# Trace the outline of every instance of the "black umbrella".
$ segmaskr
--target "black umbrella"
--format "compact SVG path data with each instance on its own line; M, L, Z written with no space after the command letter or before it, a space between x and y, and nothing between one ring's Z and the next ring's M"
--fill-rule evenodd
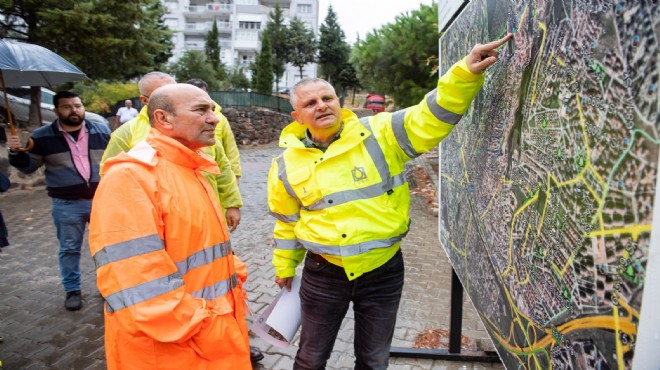
M43 47L37 45L6 39L0 39L0 80L6 106L10 131L12 135L16 135L6 89L7 87L30 86L52 86L73 81L87 79L86 75L76 67L57 54ZM27 148L22 150L28 150L31 145Z

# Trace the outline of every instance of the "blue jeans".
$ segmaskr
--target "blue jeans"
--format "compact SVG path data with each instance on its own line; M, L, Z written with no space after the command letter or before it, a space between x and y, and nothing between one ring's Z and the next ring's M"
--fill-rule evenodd
M68 200L52 198L52 215L60 245L59 254L58 258L59 262L60 271L65 292L77 291L81 291L80 255L86 224L89 223L92 199Z
M339 329L352 301L355 319L354 349L356 360L354 369L384 369L388 368L390 346L392 341L404 280L404 263L400 249L388 262L378 268L363 275L349 282L344 269L319 258L313 259L309 255L305 258L300 291L302 314L300 344L293 369L324 369L332 351Z

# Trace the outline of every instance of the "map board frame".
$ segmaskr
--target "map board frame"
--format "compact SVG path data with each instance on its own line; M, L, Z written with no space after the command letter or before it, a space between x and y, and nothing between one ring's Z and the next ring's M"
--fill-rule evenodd
M660 283L660 201L657 165L660 161L658 135L658 98L657 94L658 58L658 1L626 2L577 0L573 1L534 1L506 2L498 0L473 1L464 10L440 41L440 67L445 72L451 64L467 54L475 43L485 43L496 39L508 32L514 32L517 41L508 43L502 49L501 61L487 72L484 88L453 134L441 144L439 159L440 177L438 191L439 206L439 239L468 295L477 309L505 365L509 368L573 368L578 358L588 368L605 365L610 368L658 369L660 362L660 315L651 311L653 307L660 307L660 295L642 286L658 287ZM615 146L611 153L601 150L604 166L599 167L597 162L585 157L588 153L564 141L562 145L553 145L552 139L537 142L539 153L550 152L585 174L584 168L591 165L597 179L599 171L607 173L607 155L621 159L620 165L630 158L636 150L651 149L651 154L645 152L644 160L651 165L650 185L647 176L645 184L653 189L653 194L645 196L645 211L641 222L635 223L629 221L617 236L613 236L613 228L600 227L583 235L586 240L576 244L567 257L577 264L583 258L586 262L589 256L585 249L600 244L601 248L614 245L604 264L592 263L596 273L609 273L603 292L599 292L594 281L593 293L594 307L581 304L572 304L569 299L561 299L563 292L557 289L548 293L558 300L558 308L570 309L570 314L540 323L526 335L542 335L555 345L533 347L533 341L526 347L521 344L519 348L532 348L546 356L540 361L539 356L527 355L528 362L523 361L499 343L496 337L497 324L492 323L490 313L484 307L484 294L478 290L497 288L501 294L502 284L488 280L497 280L497 274L480 276L475 271L484 267L466 264L463 260L478 259L475 253L487 250L484 246L492 242L493 236L488 227L503 221L490 222L488 217L469 226L481 234L481 239L468 235L465 218L481 216L487 203L477 201L480 187L490 185L466 179L467 175L487 171L489 162L497 163L497 157L510 155L513 150L504 143L498 147L496 139L512 134L507 131L515 118L528 117L530 102L537 98L554 100L563 111L554 118L547 118L547 125L551 130L557 126L557 121L564 120L587 129L571 137L575 140L603 142L610 134L620 131L625 134L618 138L614 134L609 139ZM589 337L589 329L579 330L570 327L571 322L586 323L590 315L598 315L601 319L609 304L611 316L616 313L634 316L619 333L619 338L606 341ZM581 23L583 35L593 30L600 30L591 39L578 37L568 42L562 40L559 25L544 21L542 12L552 8L553 4L570 3L568 18L576 17L576 24ZM537 179L526 185L529 192L513 200L520 202L511 208L519 210L543 198L547 204L552 192L568 184L568 178L560 179L553 184L546 178L534 186ZM517 235L510 257L502 266L502 255L489 255L480 261L494 266L493 271L514 271L514 264L521 270L534 264L526 262L531 253L515 255L525 249L519 242L525 238ZM501 82L494 75L507 75L506 68L515 68L516 73L528 73L536 86L509 83L512 92L519 94L520 99L504 104L501 97L493 95ZM608 77L612 80L623 80L623 95L602 97L592 93L594 81L602 86ZM625 192L630 182L636 180L616 173L605 178L605 187L609 187L611 192ZM619 30L620 48L626 51L618 51L608 38L607 22L614 23L620 22L625 32ZM458 220L456 210L446 209L458 206L447 199L447 193L463 192L463 207L474 207L471 211L463 212ZM553 220L557 226L590 224L594 219L574 219L556 212ZM475 3L481 3L482 8L502 6L508 10L504 15L482 13L481 18L474 14ZM473 119L481 114L475 109L488 110L485 98L500 105L495 109L490 109L489 125ZM540 255L549 260L547 253L560 254L568 249L568 243L559 243L542 251ZM640 118L639 106L643 108L648 96L653 96L652 115ZM477 29L456 31L466 13L474 27L485 25L482 30ZM619 58L625 58L630 67L623 72L607 62L608 58L615 61ZM466 132L485 131L483 142L469 141ZM647 137L642 123L650 117L656 136ZM590 216L604 211L605 206L594 207L596 200L592 206L581 204L582 210L590 211ZM597 337L609 333L614 337L615 330L594 326L593 335ZM570 187L573 192L592 192L590 181L581 179L585 187ZM465 167L466 177L453 178L451 167ZM633 270L641 269L643 274L633 271L633 282L617 280L617 275L629 280L631 275L624 275L632 265ZM518 117L509 117L507 109L516 104L520 107ZM635 299L625 303L627 288L636 291ZM651 63L638 56L645 51L657 58ZM585 293L580 289L575 289L567 295L579 302L578 295ZM567 260L560 270L585 268L590 266L573 266ZM473 156L458 153L462 145L470 147ZM598 190L589 196L606 203L607 194L601 190L602 199L597 198ZM654 40L649 40L648 24L655 28ZM644 6L651 7L651 11L640 17L640 8ZM457 234L464 238L462 247L456 248ZM482 162L471 168L470 159L480 158ZM556 84L547 82L554 76L561 75ZM533 327L537 318L528 318L527 325ZM620 291L613 287L622 284L620 302L616 300ZM539 296L539 305L552 304ZM538 221L527 223L539 228L543 221ZM521 54L526 55L516 64L511 63ZM638 305L627 309L619 303ZM536 130L545 124L539 118ZM627 136L623 127L615 127L617 123L629 129ZM506 214L499 213L494 218L506 218ZM504 193L502 180L497 191ZM537 276L544 273L543 268L537 268ZM448 227L447 220L454 216L453 223ZM482 150L481 156L475 156L473 152ZM516 305L511 305L512 312L520 308ZM620 305L612 305L612 296ZM449 51L443 41L454 49ZM521 131L532 127L523 125ZM599 21L606 25L599 29ZM455 232L463 227L464 233ZM499 113L499 117L493 117L494 112ZM518 139L525 134L518 132ZM643 239L643 246L636 241ZM475 248L480 242L483 247ZM493 195L489 201L496 201ZM525 334L518 334L524 340ZM520 179L522 186L525 179Z

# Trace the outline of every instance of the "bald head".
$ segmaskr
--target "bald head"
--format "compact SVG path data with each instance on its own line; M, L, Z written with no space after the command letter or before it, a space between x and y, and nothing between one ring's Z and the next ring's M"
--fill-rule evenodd
M162 110L173 115L176 115L176 109L174 102L180 99L185 99L186 95L198 93L203 91L195 86L187 84L179 84L173 83L164 85L154 90L150 96L148 108L148 115L152 126L154 126L154 112L158 110Z
M206 92L195 86L187 84L168 84L157 89L152 93L148 107L148 113L151 125L165 135L178 141L190 149L195 150L215 144L215 130L218 120L214 113L215 104Z

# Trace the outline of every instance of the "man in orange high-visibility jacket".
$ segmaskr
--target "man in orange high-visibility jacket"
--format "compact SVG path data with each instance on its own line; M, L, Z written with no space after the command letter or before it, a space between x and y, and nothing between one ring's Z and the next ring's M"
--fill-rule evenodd
M221 207L213 188L203 175L207 172L218 173L218 167L212 158L201 151L202 147L214 144L217 118L213 113L214 103L203 90L189 84L172 84L158 88L150 97L148 113L152 128L147 138L128 151L108 160L104 166L102 179L93 202L90 229L90 246L97 270L98 287L105 300L105 345L108 369L159 369L232 370L251 369L244 300L245 294L241 286L246 276L246 271L237 272Z

